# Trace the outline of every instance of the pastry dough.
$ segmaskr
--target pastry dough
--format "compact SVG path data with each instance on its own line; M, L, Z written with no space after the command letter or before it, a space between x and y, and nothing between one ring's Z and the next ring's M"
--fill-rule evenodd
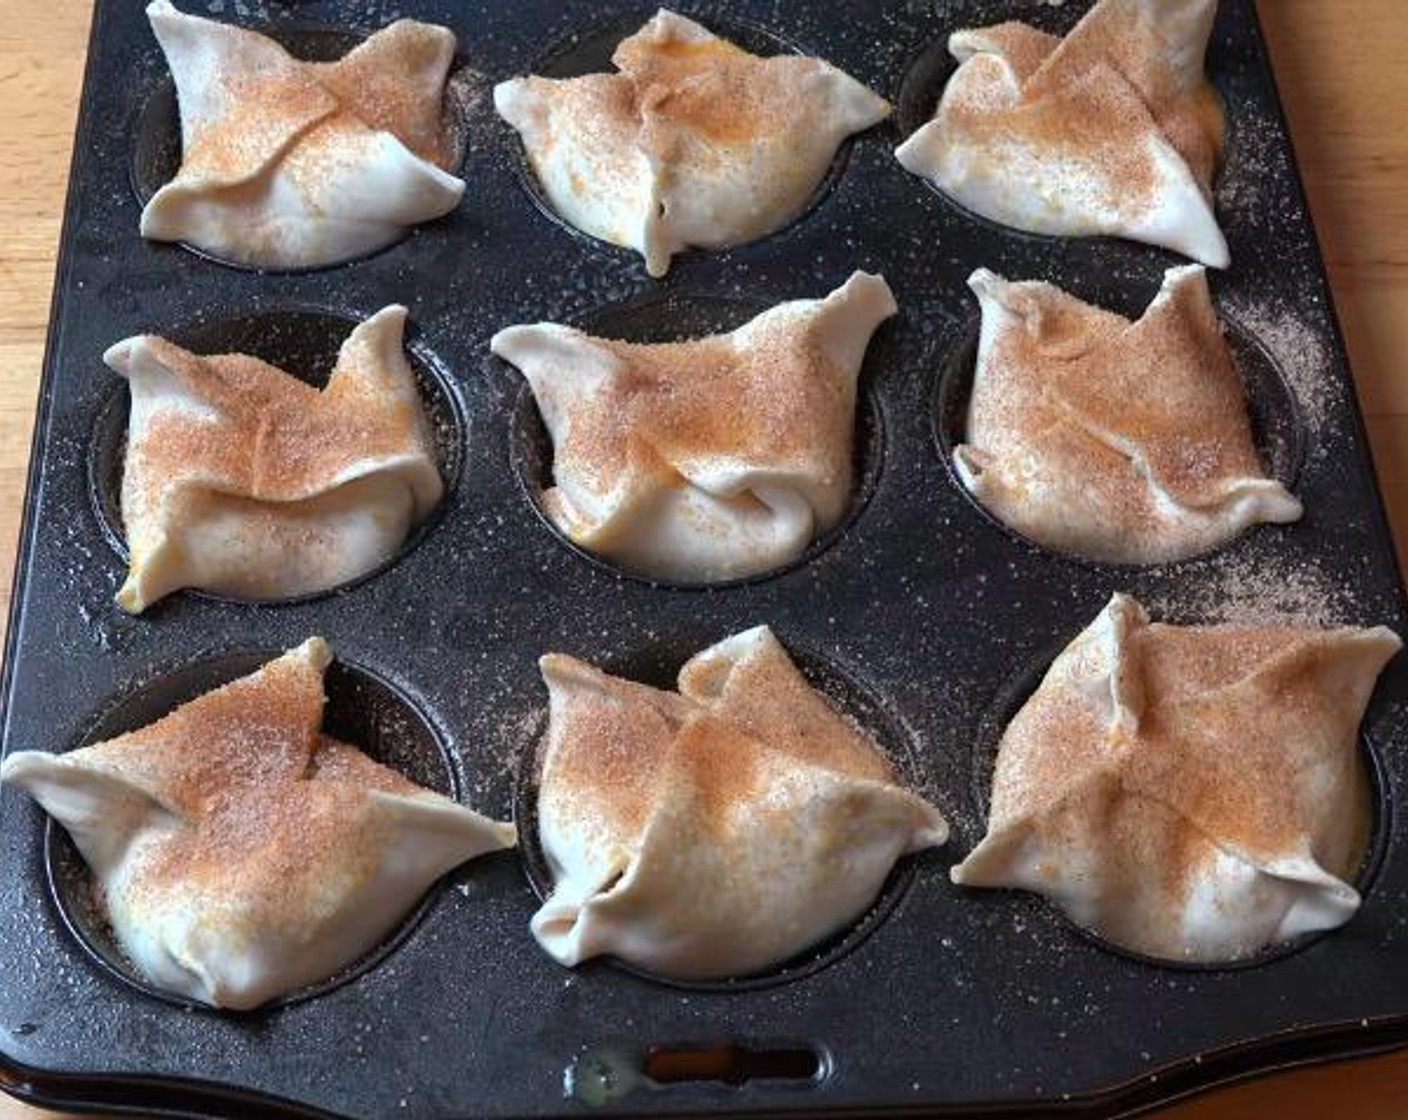
M493 337L492 351L520 368L530 383L554 446L554 487L544 495L548 516L573 541L646 577L682 581L715 581L761 573L800 555L817 536L838 524L851 500L857 378L870 337L881 322L898 310L884 279L858 272L823 300L794 301L777 306L729 334L680 343L644 345L601 339L552 323L511 327Z
M1117 594L1102 614L1057 659L1036 692L1008 726L999 747L987 836L951 874L960 885L1029 889L1047 896L1076 922L1115 943L1158 958L1207 962L1233 961L1302 933L1340 926L1354 914L1360 897L1347 882L1363 852L1369 820L1368 788L1356 733L1378 673L1402 643L1387 628L1315 630L1286 627L1185 627L1151 624L1137 602Z
M531 924L545 951L568 966L604 953L667 977L695 980L742 976L781 963L846 926L870 908L898 857L946 841L948 826L935 808L898 785L874 744L810 687L766 626L728 638L694 657L680 672L678 694L611 677L565 655L548 655L541 662L550 697L550 720L538 800L539 830L557 885Z
M408 781L356 750L320 734L324 672L333 655L322 640L315 637L244 678L201 696L147 727L61 756L27 750L5 758L0 778L29 792L69 832L96 877L114 933L131 962L154 986L213 1006L249 1009L332 975L370 950L397 924L436 878L464 861L515 844L515 831Z
M134 614L177 588L193 587L243 598L270 599L324 591L371 571L397 551L409 531L439 502L443 489L415 379L401 348L407 309L391 305L355 329L343 345L334 371L323 391L244 354L200 357L154 336L135 336L108 349L104 361L129 381L131 408L121 510L132 559L117 602Z
M455 47L454 35L445 28L403 19L378 32L336 63L301 62L263 34L178 12L167 0L153 0L146 10L175 80L181 117L183 160L177 175L151 198L141 216L141 236L162 241L182 241L229 261L263 267L321 267L349 260L393 243L412 226L446 214L457 206L465 184L449 172L454 149L442 126L442 101Z
M952 34L948 48L961 65L948 83L934 118L895 152L904 168L928 179L967 208L1006 225L1034 232L1066 236L1114 235L1169 248L1212 267L1226 268L1231 260L1212 208L1211 185L1222 147L1223 122L1220 101L1204 74L1203 61L1216 10L1216 0L1100 0L1063 40L1016 21Z
M755 57L691 21L664 9L619 45L612 59L619 71L560 80L532 76L500 83L493 94L498 113L521 134L530 162L553 208L570 224L594 236L643 253L650 276L664 276L672 255L687 248L717 249L746 242L773 231L801 212L820 184L845 138L886 118L888 103L836 68L818 59L793 56Z
M1137 323L1088 305L1045 283L1012 283L981 269L968 281L981 302L982 325L965 442L953 451L954 467L964 485L1002 521L1040 544L1097 560L1128 563L1172 562L1214 548L1255 523L1295 521L1303 507L1280 483L1264 476L1253 441L1241 381L1213 310L1202 267L1170 269L1157 297Z

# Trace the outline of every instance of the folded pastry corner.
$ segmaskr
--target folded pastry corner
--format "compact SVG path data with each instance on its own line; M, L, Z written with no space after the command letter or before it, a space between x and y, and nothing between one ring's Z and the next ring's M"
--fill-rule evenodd
M449 171L455 146L442 125L442 101L455 47L454 35L446 28L403 19L379 31L335 63L298 61L273 39L246 29L179 12L168 0L152 0L146 12L173 74L180 110L183 151L181 169L147 203L141 217L141 236L161 241L182 241L229 261L260 267L321 267L345 261L391 244L411 226L446 214L458 204L465 184Z
M554 322L508 327L494 336L490 348L526 376L552 441L554 485L543 497L550 519L575 543L648 578L703 582L745 577L785 564L840 522L851 498L857 381L867 346L878 325L898 310L883 278L859 272L824 299L791 301L772 308L730 333L677 343L637 344L594 337Z
M1360 898L1348 881L1365 851L1371 815L1358 729L1379 672L1402 644L1388 628L1186 627L1152 623L1136 601L1119 594L1055 661L1034 694L1010 722L999 745L987 834L974 851L951 871L954 882L968 886L1021 888L1045 895L1078 924L1117 944L1155 958L1213 963L1242 959L1302 933L1338 927L1355 914Z
M1303 513L1301 504L1281 483L1265 475L1253 442L1242 382L1212 305L1202 266L1185 266L1167 271L1159 294L1137 322L1087 304L1045 282L1010 282L982 268L969 281L980 302L982 324L964 442L953 451L954 469L967 489L1004 523L1042 545L1100 561L1149 564L1180 560L1219 546L1253 524L1295 522Z
M560 80L531 76L503 82L493 91L497 111L522 137L531 167L554 210L573 226L603 240L643 253L650 276L665 275L672 255L688 248L718 249L752 240L781 226L805 208L847 136L872 126L890 113L889 103L838 69L818 59L786 55L763 58L752 55L688 19L663 8L636 33L619 44L612 58L617 71Z
M156 336L134 336L110 347L103 359L130 384L131 406L121 494L122 515L130 553L129 574L116 599L133 614L176 589L190 587L250 599L280 598L326 590L371 571L388 558L439 501L444 489L418 387L402 348L407 309L392 304L355 328L341 348L335 369L322 390L253 357L239 354L200 357Z
M350 746L322 735L323 678L333 654L322 638L312 638L248 676L200 696L146 727L59 756L33 750L10 754L0 766L0 779L25 790L69 832L99 884L114 934L130 961L155 987L214 1006L247 1010L330 976L373 948L406 914L434 880L460 863L516 843L516 831L413 783Z
M662 975L687 980L739 977L779 964L842 929L871 906L898 857L946 842L948 826L935 807L898 785L879 749L810 686L767 627L756 627L697 654L680 672L677 693L614 678L570 657L549 654L541 664L550 699L550 717L538 798L539 834L555 878L554 890L532 921L533 934L548 953L567 966L605 954Z
M1064 40L1016 21L952 34L948 47L960 65L947 84L935 116L896 151L899 162L978 214L1021 230L1063 236L1113 235L1169 248L1211 267L1226 268L1231 260L1212 207L1212 184L1223 146L1223 115L1218 95L1204 73L1204 56L1216 11L1216 0L1099 0Z

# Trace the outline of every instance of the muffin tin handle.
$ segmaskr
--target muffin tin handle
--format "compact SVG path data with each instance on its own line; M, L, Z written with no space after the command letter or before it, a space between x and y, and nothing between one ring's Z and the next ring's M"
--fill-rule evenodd
M566 1071L565 1085L570 1096L592 1107L610 1104L639 1091L664 1091L718 1084L736 1089L759 1083L784 1089L820 1085L831 1074L832 1060L823 1048L794 1040L772 1043L720 1041L647 1045L643 1048L600 1047L587 1050Z

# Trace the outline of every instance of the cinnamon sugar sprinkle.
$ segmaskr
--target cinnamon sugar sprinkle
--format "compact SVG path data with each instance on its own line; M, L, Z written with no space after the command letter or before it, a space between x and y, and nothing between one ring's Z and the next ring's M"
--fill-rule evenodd
M1223 115L1216 93L1206 79L1190 92L1177 72L1163 60L1166 47L1151 28L1141 26L1136 5L1095 7L1063 40L1014 21L970 33L988 49L999 51L1008 64L982 52L964 63L965 82L951 83L940 107L940 116L980 146L997 152L1013 144L1055 152L1099 169L1101 204L1132 212L1149 209L1156 202L1160 171L1147 146L1151 134L1163 137L1183 158L1205 194L1210 196L1223 142ZM1014 76L1020 88L1010 88Z
M545 801L576 808L580 816L597 819L602 827L630 837L637 836L647 822L653 791L683 718L683 711L676 713L669 694L604 674L588 664L563 655L550 655L543 660L543 674L554 694L553 713L541 780Z
M727 455L810 468L829 481L829 489L840 495L850 492L855 396L850 376L829 361L820 343L791 316L773 315L748 327L746 340L724 334L685 343L642 344L594 339L618 358L610 389L574 409L565 440L554 452L554 473L570 472L601 486L630 466L670 473L704 457Z
M320 880L333 861L345 874L359 874L374 865L380 837L376 807L365 796L371 790L410 796L427 792L356 749L320 734L326 649L316 638L310 653L302 646L247 676L186 703L152 725L88 748L82 753L96 765L126 774L185 822L150 847L134 876L129 901L139 907L173 889L202 889L236 907L247 903L276 918Z
M143 431L134 433L124 478L124 506L133 501L143 508L154 507L170 488L192 478L234 494L267 501L292 501L319 490L360 462L406 455L433 456L431 438L408 366L386 370L360 346L346 347L327 386L322 391L258 359L243 355L197 356L159 338L147 340L155 356L196 400L209 403L218 420L169 407L152 413Z
M217 85L225 91L225 111L188 139L180 175L209 176L220 182L235 183L256 176L301 137L317 137L332 143L295 147L304 179L314 178L318 163L346 159L337 146L363 144L365 131L390 133L420 157L448 171L462 148L454 121L444 113L446 76L453 54L453 38L444 28L403 19L376 32L338 62L300 62L259 32L222 25L222 32L255 56L252 74L239 67L244 56L231 51L231 61L214 75Z
M609 676L577 660L553 654L544 665L556 693L540 796L544 813L565 814L575 822L597 820L617 844L631 844L664 801L683 787L697 800L705 827L715 827L762 792L788 761L859 779L886 782L895 780L887 760L871 738L842 716L808 683L773 638L765 638L761 647L733 663L694 660L680 672L680 693L667 692Z
M1152 615L1190 623L1327 627L1357 623L1364 612L1353 587L1314 558L1290 556L1269 548L1231 550L1184 565L1177 586L1143 591L1140 596Z

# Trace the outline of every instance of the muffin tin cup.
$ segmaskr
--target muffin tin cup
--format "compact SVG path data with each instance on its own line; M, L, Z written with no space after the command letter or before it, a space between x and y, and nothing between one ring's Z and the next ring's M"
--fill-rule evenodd
M617 73L611 57L620 42L637 32L655 13L656 9L642 8L628 15L616 16L583 28L576 28L544 52L524 74L562 80L592 74ZM542 215L575 238L599 252L640 260L640 250L603 240L576 226L558 212L533 168L521 136L504 121L499 126L516 157L519 181ZM752 20L684 6L670 10L702 23L712 32L758 56L807 55L814 52L772 32ZM780 238L822 206L844 174L857 133L843 141L823 178L817 184L802 209L778 226L751 240L721 249L690 248L671 254L670 268L691 259Z
M130 188L143 208L160 189L175 177L182 163L182 142L177 90L169 73L162 73L139 100L131 116ZM335 62L364 42L367 36L346 27L279 21L265 24L243 24L279 42L296 60L315 62ZM453 62L447 79L444 106L444 129L453 146L447 171L460 176L470 138L468 119L470 102L476 95L476 74L465 66L462 55ZM364 261L396 247L414 231L410 230L387 245L333 264L283 267L257 265L225 258L217 253L186 242L174 243L200 259L225 267L262 274L295 275L325 271Z
M245 353L321 389L333 371L342 342L380 308L358 317L311 306L285 306L240 316L219 315L176 327L149 330L200 356ZM413 528L393 555L363 573L328 588L300 595L254 600L189 587L172 593L223 601L275 606L306 602L347 591L390 570L432 532L453 503L470 431L450 374L409 322L403 349L419 389L422 407L432 439L432 449L445 490L439 503ZM109 369L113 387L100 408L89 440L87 469L91 506L110 545L125 564L130 560L121 508L121 493L131 399L125 380Z
M657 973L615 958L597 958L584 967L611 967L669 988L699 993L742 993L759 991L803 980L857 949L898 906L912 884L917 858L902 856L886 878L871 906L845 926L770 968L754 974L711 980L684 980ZM783 634L777 636L809 683L845 718L864 730L874 741L893 768L897 781L912 790L922 783L916 747L880 699L850 673L812 650L795 647ZM538 827L537 802L547 729L546 721L519 763L514 813L525 874L538 899L545 902L554 891L554 878ZM601 668L615 676L673 692L680 669L689 658L729 635L690 632L640 649Z
M935 448L949 475L952 485L965 495L984 519L1023 545L1051 556L1106 571L1116 583L1124 570L1176 569L1228 550L1249 535L1278 531L1273 523L1255 523L1209 549L1182 558L1145 564L1096 559L1039 542L1002 520L965 486L955 466L954 451L965 442L969 404L976 371L981 320L977 314L946 341L942 357L933 362L937 370L930 403ZM1264 473L1294 494L1305 462L1308 437L1302 415L1303 406L1267 347L1233 317L1221 316L1224 335L1242 383L1252 439ZM1128 311L1129 317L1138 317L1140 309ZM1029 277L1008 277L1015 282Z
M1073 639L1118 589L1175 620L1256 614L1259 589L1296 591L1303 617L1408 629L1398 574L1325 281L1250 0L1223 0L1208 65L1231 115L1227 165L1220 184L1234 266L1212 280L1218 306L1271 385L1290 386L1297 435L1286 445L1304 520L1251 531L1216 554L1172 566L1115 568L1054 556L997 529L956 483L935 444L936 384L975 322L966 278L975 267L1048 281L1127 315L1143 310L1175 256L1127 242L1028 237L972 220L896 164L890 127L858 135L825 198L782 233L726 252L682 254L659 283L634 256L556 232L522 186L523 158L488 97L494 82L531 72L555 43L648 12L578 0L418 0L414 7L308 0L296 20L363 35L403 13L454 29L469 80L464 204L394 249L330 271L273 274L221 267L140 239L130 175L134 112L166 70L138 7L98 0L27 504L5 677L4 749L59 749L85 740L90 714L163 666L196 664L212 650L279 650L321 633L344 660L395 683L443 736L467 805L501 820L513 813L522 764L542 732L546 699L535 661L557 650L630 675L653 655L668 670L716 638L767 622L797 654L854 681L913 750L918 787L951 818L951 844L908 861L904 893L856 945L796 979L740 990L684 990L607 965L566 971L535 945L527 928L537 903L518 854L483 859L451 877L396 949L351 981L260 1015L188 1014L117 979L70 934L47 886L44 815L18 791L0 788L0 1072L41 1101L219 1113L412 1117L574 1115L585 1105L563 1087L597 1055L616 1055L600 1116L736 1114L880 1116L956 1110L1125 1112L1267 1068L1408 1042L1408 974L1400 923L1408 897L1408 828L1399 803L1408 775L1408 658L1390 663L1362 729L1381 771L1380 857L1352 922L1257 967L1204 971L1155 968L1092 943L1037 898L953 887L947 869L981 838L986 812L971 796L981 722L999 685ZM390 567L343 593L269 607L180 593L135 619L111 603L124 567L92 502L93 435L116 390L100 354L126 336L245 316L331 308L350 321L393 302L404 303L466 428L458 479L437 522ZM857 268L884 274L902 310L877 335L862 383L883 430L883 458L861 510L824 549L764 579L708 590L653 585L587 561L548 530L530 497L523 379L489 354L489 338L505 325L546 320L592 326L595 314L675 297L753 308L829 293ZM1064 30L1088 5L969 0L943 5L719 1L688 13L727 33L736 20L820 55L875 90L897 90L915 55L954 28L1025 16ZM816 1055L804 1078L652 1081L650 1054L734 1049Z
M814 559L849 531L875 491L884 462L884 416L872 387L878 370L899 359L884 323L876 331L859 374L852 448L853 474L850 497L844 515L836 525L822 531L799 555L773 568L745 576L709 581L673 581L637 572L574 542L548 513L542 495L554 485L552 443L531 390L523 376L510 363L502 362L522 382L514 404L512 425L508 433L509 453L523 493L544 525L564 547L586 562L624 578L638 580L662 589L719 591L741 587L782 574ZM593 311L572 325L594 336L637 343L679 342L730 332L768 309L767 305L752 301L679 293L653 295Z
M1049 669L1065 647L1062 643L1043 654L999 686L973 730L974 749L970 779L970 798L976 814L985 819L989 812L995 768L1006 727L1036 692ZM1153 969L1165 969L1177 973L1217 973L1264 967L1302 951L1325 938L1334 936L1345 927L1310 932L1270 945L1248 956L1217 962L1184 961L1145 954L1102 936L1099 931L1075 922L1050 900L1042 899L1042 905L1076 937L1105 951ZM1365 804L1369 815L1364 843L1353 874L1345 877L1364 900L1373 892L1389 845L1392 805L1382 747L1363 735L1358 742ZM966 888L965 897L994 893L989 888ZM998 891L1008 897L1027 892ZM968 852L954 853L958 859L966 858Z
M946 85L961 65L949 50L948 39L952 31L985 26L1016 19L1054 35L1065 35L1088 9L1082 6L1061 12L1062 4L1049 5L1046 10L1021 3L998 3L987 5L993 10L983 17L983 23L955 23L934 40L925 43L912 53L890 95L895 107L892 123L896 146L903 143L935 117ZM915 177L966 221L998 237L1029 241L1030 245L1050 247L1072 239L1063 236L1012 227L972 210L929 178ZM1222 172L1239 157L1239 117L1224 112L1222 158L1215 169L1213 191L1216 197L1224 186ZM1096 234L1079 238L1100 244L1110 251L1118 251L1119 245L1167 255L1170 260L1180 260L1179 255L1155 246L1123 240L1112 235ZM1209 73L1217 93L1226 102L1227 90L1219 86L1219 74Z
M458 800L460 780L442 735L403 690L371 670L337 660L327 669L324 733L360 748L372 758L409 779L452 800ZM48 886L64 925L95 965L146 996L188 1010L216 1010L153 985L124 953L107 919L100 888L66 830L50 818L44 833L44 861ZM180 706L216 688L250 674L280 655L278 650L228 652L176 667L113 701L92 723L77 746L88 746L149 725ZM262 1016L299 1002L314 999L356 979L391 956L434 904L442 884L436 883L376 946L332 975L265 1004L249 1014Z

